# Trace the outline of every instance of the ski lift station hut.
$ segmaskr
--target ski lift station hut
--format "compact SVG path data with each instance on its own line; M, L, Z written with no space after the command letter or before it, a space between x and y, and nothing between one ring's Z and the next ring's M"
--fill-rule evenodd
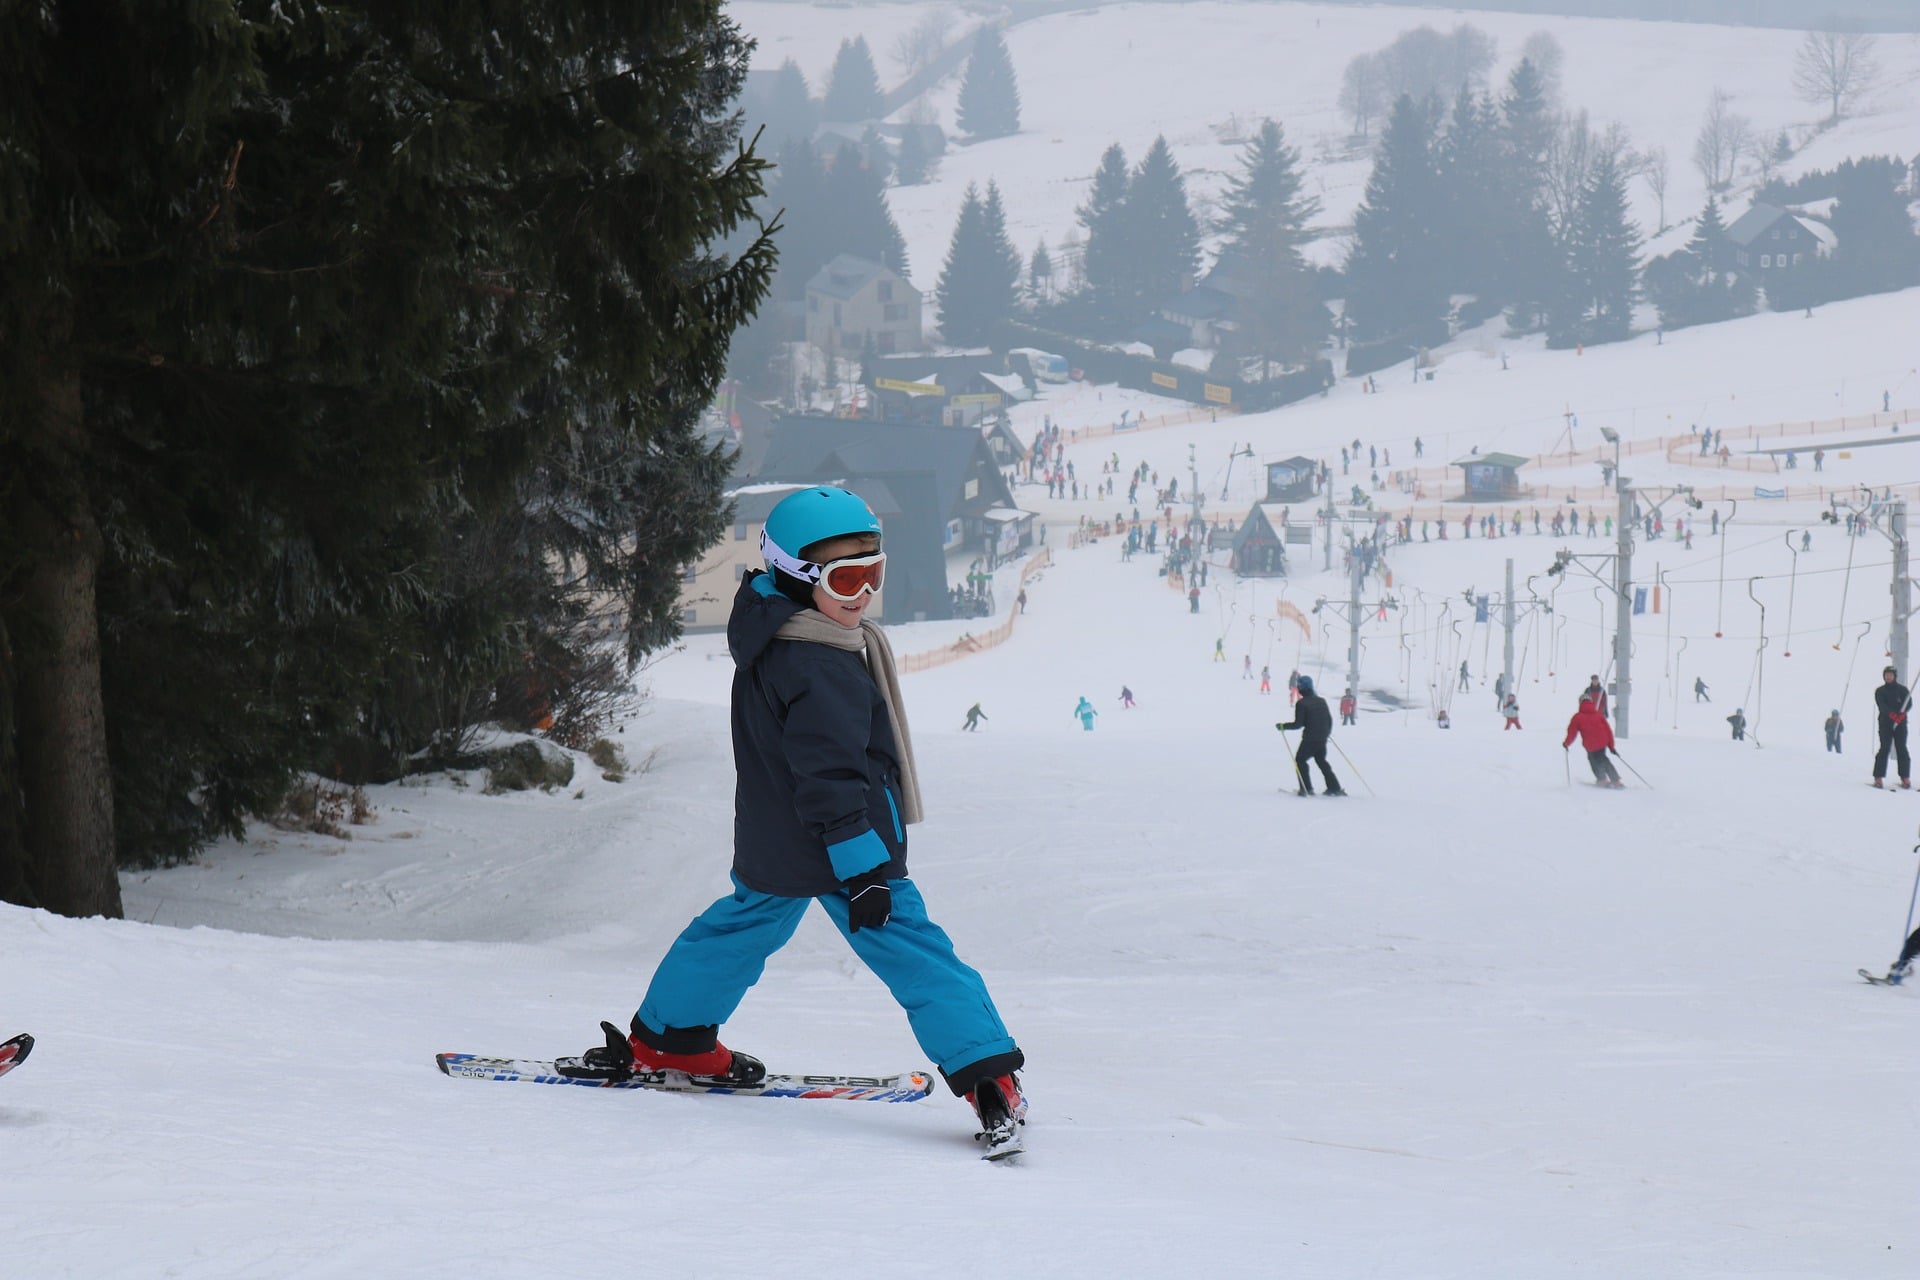
M1296 456L1280 461L1266 464L1267 480L1265 501L1269 503L1308 503L1316 493L1319 462L1304 457Z
M1529 459L1514 455L1496 452L1485 454L1471 454L1450 464L1463 469L1465 478L1464 492L1455 501L1478 502L1511 501L1528 497L1528 491L1520 482L1518 471Z
M1234 534L1231 543L1231 568L1242 577L1274 577L1287 575L1282 508L1276 504L1256 504Z

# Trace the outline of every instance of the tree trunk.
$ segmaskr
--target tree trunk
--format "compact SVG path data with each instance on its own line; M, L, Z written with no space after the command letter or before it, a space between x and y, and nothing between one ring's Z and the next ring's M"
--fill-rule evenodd
M14 516L28 560L9 608L6 629L14 643L14 754L25 811L24 882L36 905L67 916L122 915L116 865L111 778L105 729L95 585L102 540L89 508L84 480L85 428L79 379L67 372L44 385L42 431L53 471L21 503Z

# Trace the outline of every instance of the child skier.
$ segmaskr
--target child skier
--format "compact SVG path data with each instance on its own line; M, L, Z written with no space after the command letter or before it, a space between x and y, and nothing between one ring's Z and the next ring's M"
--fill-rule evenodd
M1073 713L1082 722L1084 731L1093 731L1093 722L1098 713L1089 700L1082 696Z
M1351 688L1344 691L1339 703L1339 710L1342 725L1356 725L1357 700Z
M727 629L733 658L732 731L736 771L733 888L684 929L659 964L627 1035L603 1022L607 1043L561 1065L563 1074L602 1079L624 1079L637 1070L675 1069L705 1082L751 1084L765 1076L763 1064L718 1042L717 1032L761 975L767 958L790 939L809 903L818 902L855 951L904 1007L917 1042L938 1065L952 1092L972 1104L986 1133L1011 1135L1027 1109L1016 1074L1025 1063L977 972L960 960L908 876L905 826L921 819L914 759L890 646L878 625L862 616L883 582L880 523L863 500L842 488L818 487L792 492L769 513L760 544L768 570L745 575Z
M1599 714L1597 706L1590 698L1583 696L1575 714L1570 720L1562 750L1569 748L1577 733L1587 754L1596 785L1617 789L1625 787L1608 757L1609 752L1614 751L1614 736L1606 719Z
M1737 708L1735 713L1725 718L1731 727L1732 741L1744 741L1747 721L1744 716L1743 709Z
M967 711L963 731L977 731L978 722L987 718L980 703L976 702Z
M1504 720L1503 731L1510 730L1522 729L1519 719L1519 712L1516 694L1508 693L1505 697L1500 709Z
M1136 705L1134 697L1129 686L1124 685L1120 691L1119 698L1124 709L1131 709Z

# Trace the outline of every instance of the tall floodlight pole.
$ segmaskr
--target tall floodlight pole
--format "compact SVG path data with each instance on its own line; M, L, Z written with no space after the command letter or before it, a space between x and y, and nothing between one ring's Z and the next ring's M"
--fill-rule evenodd
M1334 534L1335 513L1333 495L1333 487L1330 472L1330 468L1326 468L1325 494L1326 498L1326 538L1324 571L1331 572L1331 556Z
M1350 564L1349 569L1350 589L1349 610L1350 632L1348 659L1348 681L1347 688L1357 696L1359 688L1359 637L1361 621L1361 588L1362 556L1352 553L1358 549L1353 547L1350 551Z
M1615 480L1618 500L1617 525L1617 549L1615 569L1616 614L1616 632L1614 640L1614 660L1616 693L1613 703L1613 728L1617 737L1628 738L1630 728L1632 624L1631 576L1633 491L1619 467L1620 442L1617 432L1611 428L1602 428L1602 435L1615 449Z
M1503 623L1504 629L1503 662L1504 682L1501 687L1509 693L1515 692L1514 647L1515 642L1516 614L1514 596L1514 561L1508 557L1505 569L1505 592L1503 606Z
M1913 675L1908 666L1908 621L1912 611L1905 499L1894 499L1889 506L1889 530L1893 548L1892 611L1889 636L1889 652L1899 679L1911 681Z

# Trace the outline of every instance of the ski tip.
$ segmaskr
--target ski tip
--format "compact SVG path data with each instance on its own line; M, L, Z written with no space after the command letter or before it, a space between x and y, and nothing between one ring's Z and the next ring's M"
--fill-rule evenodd
M449 1066L450 1060L465 1056L460 1054L448 1053L443 1053L435 1055L435 1062L438 1070L444 1074L452 1074Z

